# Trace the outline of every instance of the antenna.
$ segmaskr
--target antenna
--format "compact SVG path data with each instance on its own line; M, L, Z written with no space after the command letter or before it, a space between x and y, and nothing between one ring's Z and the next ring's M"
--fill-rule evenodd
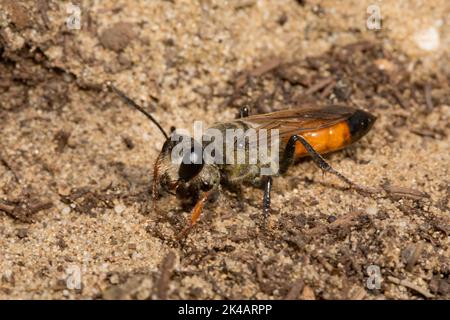
M106 81L106 86L114 92L127 104L133 107L138 110L142 113L154 123L162 133L167 140L169 137L165 131L156 119L139 105L130 98L123 92L117 88L110 81Z

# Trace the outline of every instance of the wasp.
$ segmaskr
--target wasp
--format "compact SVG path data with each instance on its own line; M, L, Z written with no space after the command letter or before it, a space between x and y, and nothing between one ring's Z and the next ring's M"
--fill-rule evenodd
M291 166L300 158L310 156L314 162L321 170L333 174L349 186L358 189L363 189L335 169L324 159L322 155L342 149L361 139L372 127L377 118L367 111L342 105L330 105L322 107L306 106L263 114L250 115L248 106L240 107L240 118L227 122L221 122L214 124L211 128L223 133L228 129L240 129L244 130L252 129L258 132L263 130L272 131L277 130L278 149L276 154L278 166L271 175L261 175L262 162L224 163L197 161L204 159L205 144L195 141L192 137L187 137L193 147L185 149L181 157L183 161L173 161L173 150L178 145L177 132L173 127L169 136L154 117L108 81L107 87L114 92L128 104L141 112L155 124L166 139L153 167L152 199L156 210L156 204L159 186L181 198L195 199L189 223L180 235L185 235L197 222L205 205L209 200L213 200L222 187L229 186L239 189L242 184L249 184L263 188L262 211L265 218L269 215L273 177L285 174ZM223 144L232 144L228 150L235 151L240 148L244 148L247 152L256 146L255 144L224 140ZM222 150L227 149L225 145Z

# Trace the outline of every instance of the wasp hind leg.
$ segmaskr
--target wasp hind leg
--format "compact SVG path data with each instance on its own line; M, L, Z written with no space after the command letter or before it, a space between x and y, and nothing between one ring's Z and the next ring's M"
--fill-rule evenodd
M294 161L295 153L295 146L297 142L301 143L312 158L315 164L321 169L326 172L333 174L337 177L344 182L357 190L364 191L366 190L354 183L349 179L333 168L326 161L302 136L298 135L293 135L289 140L286 147L280 168L280 173L285 173L289 167Z
M295 151L295 147L296 143L299 139L299 135L293 135L289 140L285 148L283 156L281 160L280 167L280 174L282 174L286 173L289 167L294 163Z

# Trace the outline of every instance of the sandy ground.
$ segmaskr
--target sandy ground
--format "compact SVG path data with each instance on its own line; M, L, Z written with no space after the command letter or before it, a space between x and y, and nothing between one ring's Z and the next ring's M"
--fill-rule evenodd
M81 29L68 29L66 20L78 12L57 1L0 1L0 299L126 299L231 299L450 299L450 120L450 32L450 4L447 0L421 1L241 1L73 1L81 10ZM151 123L102 88L103 81L110 80L153 113L165 127L189 128L194 120L203 120L207 124L235 118L240 104L249 102L254 113L292 107L306 102L321 104L340 102L366 109L379 117L373 129L363 140L346 150L326 157L334 167L358 183L379 190L373 194L362 194L349 190L335 177L323 174L307 159L275 181L272 203L273 211L267 229L260 227L262 190L244 187L243 211L234 195L224 190L219 202L207 207L198 227L181 243L175 237L187 222L189 209L172 196L163 193L159 202L160 214L153 212L150 201L152 165L165 139ZM367 29L368 7L377 4L383 17L380 30ZM378 286L367 285L367 279L380 279Z

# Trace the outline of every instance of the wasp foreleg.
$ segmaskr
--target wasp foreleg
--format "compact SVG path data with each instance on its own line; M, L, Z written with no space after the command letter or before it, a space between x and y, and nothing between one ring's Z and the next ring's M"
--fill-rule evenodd
M179 239L184 238L187 234L193 227L196 223L200 216L203 210L203 208L205 204L209 199L213 193L210 191L207 192L203 193L193 209L192 208L191 215L191 220L189 224L182 231L178 236L177 238Z

